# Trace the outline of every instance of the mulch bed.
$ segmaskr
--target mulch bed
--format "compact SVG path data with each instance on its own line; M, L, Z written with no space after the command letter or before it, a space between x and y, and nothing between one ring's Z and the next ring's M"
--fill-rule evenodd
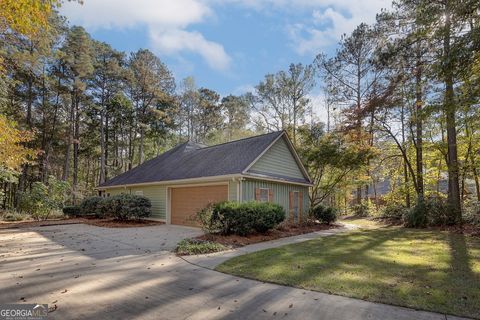
M206 240L216 242L229 247L240 247L251 244L267 241L303 234L340 227L340 225L334 224L329 225L323 224L310 224L306 225L286 225L274 230L269 231L264 234L254 234L245 236L231 235L223 236L225 235L216 235L206 234L195 238L195 239Z
M35 221L4 222L0 222L0 229L21 228L39 227L46 226L58 225L79 224L86 224L100 227L113 228L120 228L139 227L159 225L164 224L164 222L158 221L147 220L143 220L121 221L113 219L84 218L83 218L73 218L69 219L59 219L55 220Z

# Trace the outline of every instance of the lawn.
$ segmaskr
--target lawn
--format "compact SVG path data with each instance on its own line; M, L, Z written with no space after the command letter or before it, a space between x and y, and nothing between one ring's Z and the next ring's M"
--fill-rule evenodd
M446 232L406 229L394 227L390 228L365 229L263 251L234 258L220 265L217 270L223 272L270 282L373 301L450 314L480 318L480 239Z

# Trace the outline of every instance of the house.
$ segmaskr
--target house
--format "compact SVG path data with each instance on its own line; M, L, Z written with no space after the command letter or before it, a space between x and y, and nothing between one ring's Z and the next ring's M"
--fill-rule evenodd
M207 147L193 142L186 142L98 186L100 195L107 196L125 193L147 196L152 201L152 218L163 220L168 224L195 225L192 217L200 210L209 204L226 200L243 202L255 200L276 203L284 207L291 221L298 223L309 208L308 191L311 181L294 148L286 133L279 131Z

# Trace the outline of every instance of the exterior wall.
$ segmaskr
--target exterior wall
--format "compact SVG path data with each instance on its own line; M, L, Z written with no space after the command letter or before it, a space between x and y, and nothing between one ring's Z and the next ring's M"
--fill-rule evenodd
M303 193L303 198L302 209L304 217L308 212L310 205L308 194L308 187L304 186L291 184L270 182L259 180L247 179L242 182L242 201L255 201L255 188L268 188L272 189L273 193L273 202L278 204L282 206L288 215L289 209L289 193L292 191L298 191Z
M240 182L236 180L234 181L230 180L228 186L229 190L228 191L228 200L231 201L238 201L237 194L239 183Z
M284 183L280 183L251 179L246 179L241 182L228 180L228 198L232 201L237 201L237 197L238 191L240 191L241 201L251 201L255 200L255 188L268 188L272 189L273 195L273 202L282 206L288 214L289 210L289 193L292 191L298 191L303 193L303 202L302 204L303 214L307 214L310 206L308 194L309 189L305 186ZM144 196L150 199L152 203L152 218L167 220L167 191L168 185L155 185L151 186L142 186L114 188L106 189L105 193L111 196L123 193L129 193L134 194L138 191L142 191ZM240 184L242 190L238 190Z
M107 189L105 194L110 194L111 196L123 193L135 194L137 191L141 191L145 197L149 198L152 204L152 214L151 218L158 219L166 219L166 187L161 185L156 185L154 186L139 186L123 188L117 188Z
M265 153L248 171L259 173L270 173L276 175L294 178L303 179L305 178L286 142L283 137L272 146Z
M151 186L135 186L123 188L111 188L105 190L105 194L112 196L117 195L123 193L134 194L138 191L142 191L144 196L150 199L152 204L152 218L166 220L167 210L167 189L168 185L155 185ZM229 180L228 183L228 199L232 201L238 201L237 196L237 192L239 183L236 179L235 181Z

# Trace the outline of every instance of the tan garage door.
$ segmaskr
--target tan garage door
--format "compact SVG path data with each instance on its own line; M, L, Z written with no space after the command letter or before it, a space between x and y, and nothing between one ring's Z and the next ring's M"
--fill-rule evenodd
M195 221L192 221L192 217L199 211L204 208L210 203L213 203L228 200L228 185L216 185L214 186L184 187L172 188L171 193L171 224L196 226Z

